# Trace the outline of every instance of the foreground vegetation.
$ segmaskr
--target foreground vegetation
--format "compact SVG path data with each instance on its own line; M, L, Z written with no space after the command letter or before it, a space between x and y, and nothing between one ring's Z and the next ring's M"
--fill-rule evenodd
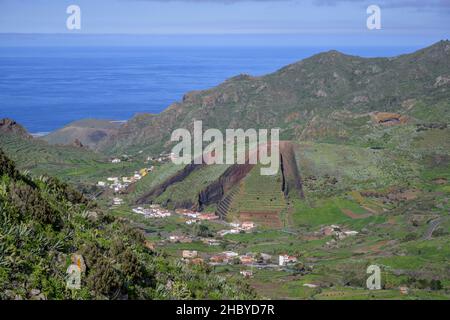
M141 231L132 228L126 220L113 218L91 203L81 194L57 179L45 176L34 178L17 170L13 162L0 150L0 299L174 299L210 298L214 299L235 298L251 298L255 296L250 289L241 284L223 277L212 275L207 267L200 266L192 267L178 260L167 260L164 255L153 250ZM80 291L66 288L66 270L76 257L81 257L82 281Z

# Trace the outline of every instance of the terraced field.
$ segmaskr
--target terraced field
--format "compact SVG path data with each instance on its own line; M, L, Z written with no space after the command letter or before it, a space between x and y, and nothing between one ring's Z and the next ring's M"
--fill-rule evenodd
M283 193L281 189L282 181L282 176L280 171L275 176L264 176L260 175L260 166L256 165L250 172L240 183L239 187L239 191L234 198L229 210L229 219L236 219L242 221L251 221L264 226L281 227L282 223L280 216L281 211L286 208L286 204Z
M2 134L0 138L0 146L17 164L20 169L25 170L29 170L36 175L49 174L57 177L63 180L76 184L96 184L98 180L103 180L110 176L115 176L130 175L135 171L142 167L142 163L132 162L123 162L119 164L113 164L103 155L89 150L68 146L52 146L43 141L36 139L25 139L21 137L9 134Z

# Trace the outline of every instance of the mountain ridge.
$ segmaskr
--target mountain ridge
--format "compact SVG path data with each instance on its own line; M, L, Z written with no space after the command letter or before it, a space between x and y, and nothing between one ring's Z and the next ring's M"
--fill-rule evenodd
M284 139L298 138L311 121L318 118L326 122L333 112L350 112L355 115L378 111L391 112L399 112L416 117L414 108L420 109L422 104L439 107L439 111L445 112L438 119L448 121L449 115L446 106L449 95L448 89L450 74L450 42L446 40L409 54L388 58L365 58L347 55L334 50L312 56L284 67L273 73L258 77L247 75L240 75L233 77L210 89L189 92L184 95L182 101L176 102L159 114L142 114L132 118L113 135L102 141L96 148L108 152L118 152L142 149L157 152L165 151L170 145L170 131L176 128L191 128L194 120L202 120L205 128L212 127L220 129L231 128L280 127ZM404 107L408 102L413 105L409 110Z

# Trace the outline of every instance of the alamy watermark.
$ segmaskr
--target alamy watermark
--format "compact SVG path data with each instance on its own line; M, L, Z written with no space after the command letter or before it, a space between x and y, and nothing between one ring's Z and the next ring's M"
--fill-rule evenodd
M70 264L66 272L67 275L66 280L66 288L70 289L79 290L81 287L81 269L78 265L74 264Z
M77 5L71 5L67 7L66 12L69 16L66 21L66 26L68 30L80 30L81 28L81 8Z
M381 270L379 266L375 265L371 265L367 267L366 273L371 275L367 278L366 285L368 290L380 290L381 288Z
M193 138L190 131L186 129L177 129L171 134L171 142L178 142L172 149L172 162L175 164L205 164L209 165L214 164L260 164L268 167L262 167L260 171L261 175L274 175L278 173L280 163L279 140L279 129L271 129L269 134L269 130L265 129L248 129L245 131L242 129L225 129L225 140L221 131L217 129L209 129L203 132L203 128L202 121L194 121ZM209 143L204 149L203 147L204 143Z
M366 24L368 29L371 30L380 30L381 28L381 8L377 5L370 5L367 9L366 11L368 15L370 15L367 19Z

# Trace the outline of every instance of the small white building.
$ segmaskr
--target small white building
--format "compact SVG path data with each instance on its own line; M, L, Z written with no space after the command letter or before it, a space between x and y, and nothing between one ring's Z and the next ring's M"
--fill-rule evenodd
M121 161L122 160L118 158L114 158L114 160L113 158L111 162L114 163L120 163Z
M291 256L284 254L286 255L279 255L279 266L285 266L289 264L295 263L297 262L297 258L293 256Z
M233 258L238 256L238 253L231 251L226 251L221 254L223 255L227 258L229 258L227 259Z
M105 187L106 185L107 184L103 181L98 181L97 185L100 187Z
M251 230L251 229L255 228L255 224L252 222L243 222L241 226L241 229L247 231Z

